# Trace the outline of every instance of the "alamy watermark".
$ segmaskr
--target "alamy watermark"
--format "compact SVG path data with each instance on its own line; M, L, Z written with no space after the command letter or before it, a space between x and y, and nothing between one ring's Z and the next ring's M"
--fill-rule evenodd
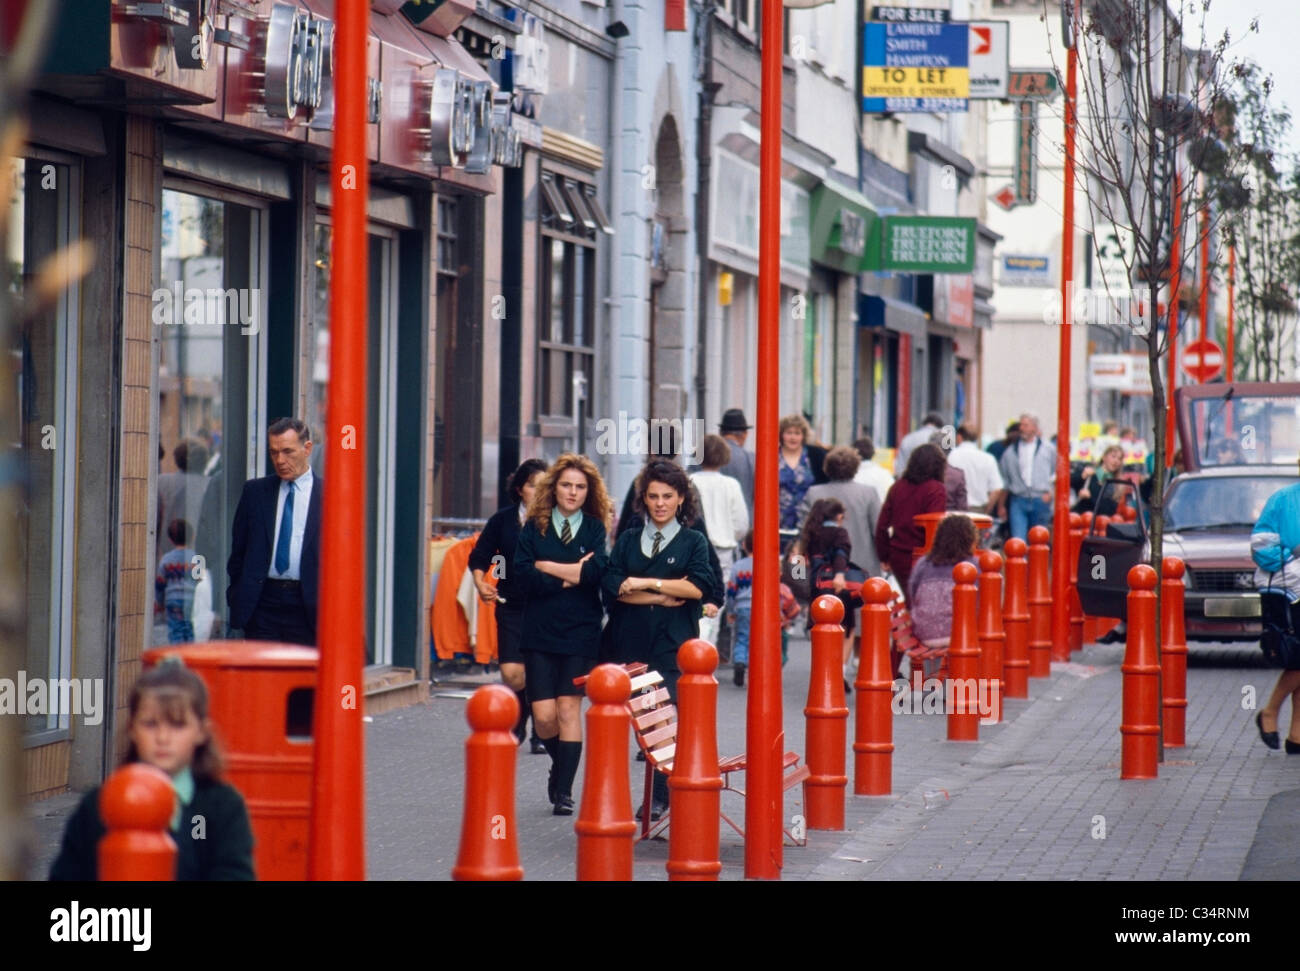
M221 325L239 326L242 335L256 335L261 327L258 318L261 298L261 290L244 288L212 288L186 287L178 280L171 288L158 288L152 292L152 322L158 326L188 326Z
M1153 316L1159 314L1160 306L1152 298L1151 289L1142 287L1126 290L1076 287L1072 282L1067 289L1066 295L1070 311L1069 323L1073 326L1104 326L1129 329L1141 337L1150 334ZM1042 293L1042 321L1049 326L1060 326L1062 322L1062 300L1059 291L1052 290Z
M26 670L20 670L16 679L0 678L0 715L76 715L82 717L87 726L98 726L103 718L104 682L102 678L49 679L41 677L28 678Z
M689 456L694 464L700 464L703 457L703 444L706 433L704 419L629 418L625 411L619 411L616 418L601 418L596 423L597 437L594 450L600 455L676 455Z
M950 678L943 680L932 678L922 680L917 672L912 682L900 679L895 681L891 708L894 714L918 714L979 713L981 724L995 724L998 698L1000 693L1000 681L981 678L963 679Z

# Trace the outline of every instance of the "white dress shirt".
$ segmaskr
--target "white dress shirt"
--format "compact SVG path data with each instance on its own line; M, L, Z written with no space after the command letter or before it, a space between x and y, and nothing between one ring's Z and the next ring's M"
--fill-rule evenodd
M882 505L895 479L885 468L872 461L862 461L853 481L871 486L876 492Z
M301 555L314 479L310 465L301 476L294 480L294 500L289 562L288 570L282 574L275 571L275 557L285 502L289 492L290 484L288 480L282 480L278 492L271 561L268 576L275 579L299 580Z
M969 507L983 507L988 503L991 493L1003 489L1003 482L997 460L990 454L982 450L973 442L966 441L958 444L948 456L949 464L962 470L966 476L967 500Z
M710 541L717 550L733 549L749 527L749 515L741 485L736 479L717 471L702 470L692 474L690 478L700 497L703 514Z
M682 527L676 518L670 519L668 523L661 527L656 526L651 518L647 514L641 538L641 547L643 555L650 559L654 546L654 535L657 531L662 533L659 552L662 553Z

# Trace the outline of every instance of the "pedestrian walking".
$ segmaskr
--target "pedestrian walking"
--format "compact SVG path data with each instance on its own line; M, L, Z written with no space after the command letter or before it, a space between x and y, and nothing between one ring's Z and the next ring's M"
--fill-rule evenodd
M751 427L741 409L735 408L725 411L719 426L719 434L726 441L730 448L728 460L718 470L724 475L730 476L740 483L750 521L752 522L755 462L753 453L745 449L748 433Z
M854 477L854 481L869 485L876 491L880 503L883 504L884 500L895 480L888 470L873 461L876 450L872 438L865 436L854 442L854 448L862 461Z
M1251 553L1256 566L1253 583L1260 592L1263 633L1260 647L1284 668L1266 704L1257 714L1255 721L1263 743L1274 750L1280 748L1279 727L1281 706L1289 697L1291 701L1290 727L1285 743L1286 754L1300 754L1300 487L1299 483L1275 492L1266 502L1251 534Z
M230 625L250 639L314 645L316 640L323 477L314 475L309 463L313 445L307 424L296 418L280 418L268 428L268 456L276 473L246 482L233 519L231 549L227 563L228 585L226 592Z
M560 456L541 479L518 537L513 565L515 580L526 598L522 620L525 681L536 730L552 761L547 793L554 815L572 815L574 803L572 792L582 753L581 689L572 682L590 672L598 657L603 611L599 589L608 564L606 523L612 506L598 470L586 456L567 453Z
M903 477L897 480L889 491L877 522L875 538L877 554L894 575L901 589L905 590L912 566L912 551L924 542L924 530L913 522L915 516L924 513L944 513L947 500L944 484L944 473L947 463L942 451L937 446L927 443L913 450Z
M194 614L195 590L198 582L194 575L194 551L191 546L194 531L185 520L175 519L169 523L167 533L174 546L159 562L155 580L156 604L163 609L167 622L169 643L188 643L195 641Z
M525 591L514 575L513 564L518 538L547 467L542 460L534 458L525 460L512 474L507 491L513 501L488 519L468 559L468 564L480 601L494 610L497 630L498 657L502 682L514 692L519 702L519 718L514 731L521 745L525 739L530 710L526 692L526 673L522 649ZM544 753L546 749L538 734L534 719L531 746L532 754ZM488 581L495 577L496 585Z
M673 462L656 461L646 465L636 483L636 507L645 517L642 529L622 532L612 550L602 584L609 610L608 636L613 659L622 662L642 662L661 674L674 706L677 702L677 652L682 643L698 636L702 601L713 588L715 580L708 556L709 543L703 534L685 525L696 518L695 500L685 471ZM655 772L651 817L657 820L668 807L667 778Z
M168 828L177 849L175 878L181 881L253 880L253 837L247 808L238 790L222 780L222 760L209 717L208 690L201 679L177 659L169 659L140 676L129 695L127 737L130 743L121 765L139 762L158 768L170 778L178 799ZM67 822L59 854L50 871L51 881L96 881L99 877L99 844L107 831L99 811L100 786L86 793Z
M1040 437L1040 422L1036 415L1025 413L1020 418L1020 437L1003 452L1000 462L1000 470L1009 494L1008 512L1012 537L1025 540L1032 526L1041 525L1050 528L1052 515L1051 507L1052 489L1055 477L1056 450Z
M945 467L944 478L947 511L965 511L968 503L966 480L963 470L948 462ZM953 449L954 443L949 430L939 430L932 435L931 443L939 447L947 461Z
M815 593L820 582L829 581L831 591L843 604L844 614L841 624L844 634L842 661L845 692L851 692L851 664L854 651L855 631L855 607L860 603L848 585L852 568L852 545L848 531L844 528L845 508L842 502L834 498L818 499L812 506L798 541L798 548L806 558ZM864 577L859 570L854 578L859 589ZM811 630L813 623L810 611L807 626Z
M791 414L780 419L779 430L781 447L779 457L779 524L781 529L797 529L799 520L799 507L806 491L814 485L827 481L824 471L825 448L810 443L811 428L801 414Z
M749 516L740 483L735 479L721 473L720 469L729 457L731 448L723 438L709 434L703 442L703 464L701 470L690 475L690 481L696 491L708 536L719 565L722 585L727 582L731 565L735 557L737 542L749 527ZM716 644L718 614L702 618L699 637Z
M895 470L906 469L912 452L921 445L930 443L935 432L941 430L945 423L944 417L939 413L933 411L926 414L920 427L904 436L899 444L895 459Z
M984 513L991 509L1004 485L997 459L978 447L978 433L969 424L961 424L956 431L957 445L946 457L949 465L962 471L965 477L966 495L966 510Z

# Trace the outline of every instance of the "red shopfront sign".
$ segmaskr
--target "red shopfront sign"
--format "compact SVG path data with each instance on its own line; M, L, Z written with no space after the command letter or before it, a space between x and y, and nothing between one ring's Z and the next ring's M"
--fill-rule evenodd
M686 9L686 0L665 0L665 31L683 31L687 30Z

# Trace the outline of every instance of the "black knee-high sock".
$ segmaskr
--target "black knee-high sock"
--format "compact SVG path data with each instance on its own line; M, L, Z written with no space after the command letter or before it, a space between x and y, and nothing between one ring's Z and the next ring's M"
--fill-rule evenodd
M558 795L572 796L573 784L576 777L581 757L582 749L582 741L570 741L560 740L558 744L556 764L556 791Z
M520 711L519 718L513 730L514 733L521 743L526 737L526 727L529 714L525 689L517 689L514 692L518 702Z
M547 738L542 738L541 740L545 748L553 763L558 764L558 747L560 743L558 735Z
M657 771L653 774L652 789L652 797L655 802L666 804L669 802L669 797L668 776L661 772Z

